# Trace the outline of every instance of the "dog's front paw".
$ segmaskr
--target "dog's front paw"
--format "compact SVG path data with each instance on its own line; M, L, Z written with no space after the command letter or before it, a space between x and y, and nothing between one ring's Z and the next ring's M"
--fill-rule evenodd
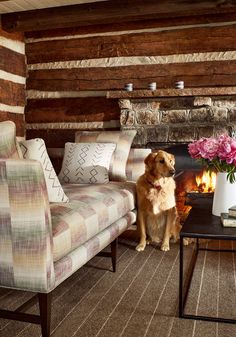
M144 251L146 245L144 244L140 244L136 246L136 250L140 252L140 251Z
M184 246L186 246L190 244L194 241L194 239L188 238L184 238L183 241Z
M161 250L164 251L169 251L170 249L170 247L168 243L163 243L161 246Z

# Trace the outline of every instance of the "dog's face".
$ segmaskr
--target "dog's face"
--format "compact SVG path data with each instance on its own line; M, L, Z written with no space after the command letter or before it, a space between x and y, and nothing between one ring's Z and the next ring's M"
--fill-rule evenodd
M172 177L175 173L175 169L174 167L175 163L175 159L173 155L164 151L160 150L159 151L149 154L144 161L146 165L146 171L148 172L155 177L161 177L159 176L166 177Z

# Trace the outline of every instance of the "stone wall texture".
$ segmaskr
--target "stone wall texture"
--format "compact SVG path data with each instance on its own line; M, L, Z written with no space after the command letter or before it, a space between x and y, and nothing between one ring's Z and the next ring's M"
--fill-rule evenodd
M137 129L137 134L134 140L134 146L142 147L149 146L155 143L187 143L202 137L206 137L215 136L223 133L227 133L231 135L236 133L236 96L216 97L180 97L144 99L119 99L119 105L121 110L120 117L121 129Z

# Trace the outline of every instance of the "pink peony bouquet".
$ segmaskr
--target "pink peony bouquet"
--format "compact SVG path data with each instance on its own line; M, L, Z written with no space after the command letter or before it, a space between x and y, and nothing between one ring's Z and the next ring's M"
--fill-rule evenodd
M236 180L235 176L236 170L236 139L229 136L230 135L223 134L215 138L212 137L208 138L202 138L189 144L188 149L189 153L192 158L201 160L202 164L206 166L209 170L219 172L227 172L227 179L233 184Z

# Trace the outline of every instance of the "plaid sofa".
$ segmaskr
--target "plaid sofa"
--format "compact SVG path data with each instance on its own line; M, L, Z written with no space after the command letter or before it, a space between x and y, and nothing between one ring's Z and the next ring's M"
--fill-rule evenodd
M40 312L48 308L48 294L62 282L112 242L132 224L136 221L135 204L135 181L144 169L143 159L151 150L145 150L131 149L126 171L128 182L112 182L102 185L81 185L71 184L63 185L64 190L69 199L69 203L49 203L47 190L41 164L37 161L21 159L17 157L15 148L16 144L15 140L11 141L0 137L0 142L7 142L7 146L0 148L0 190L0 286L4 287L30 291L47 295L39 297L40 304ZM48 337L50 333L50 317L44 314L44 321L40 318L38 323L42 325L42 335ZM13 318L6 310L0 310L0 317ZM6 147L11 157L7 158L3 154ZM25 320L24 314L19 313L18 320ZM13 123L9 126L14 127Z

